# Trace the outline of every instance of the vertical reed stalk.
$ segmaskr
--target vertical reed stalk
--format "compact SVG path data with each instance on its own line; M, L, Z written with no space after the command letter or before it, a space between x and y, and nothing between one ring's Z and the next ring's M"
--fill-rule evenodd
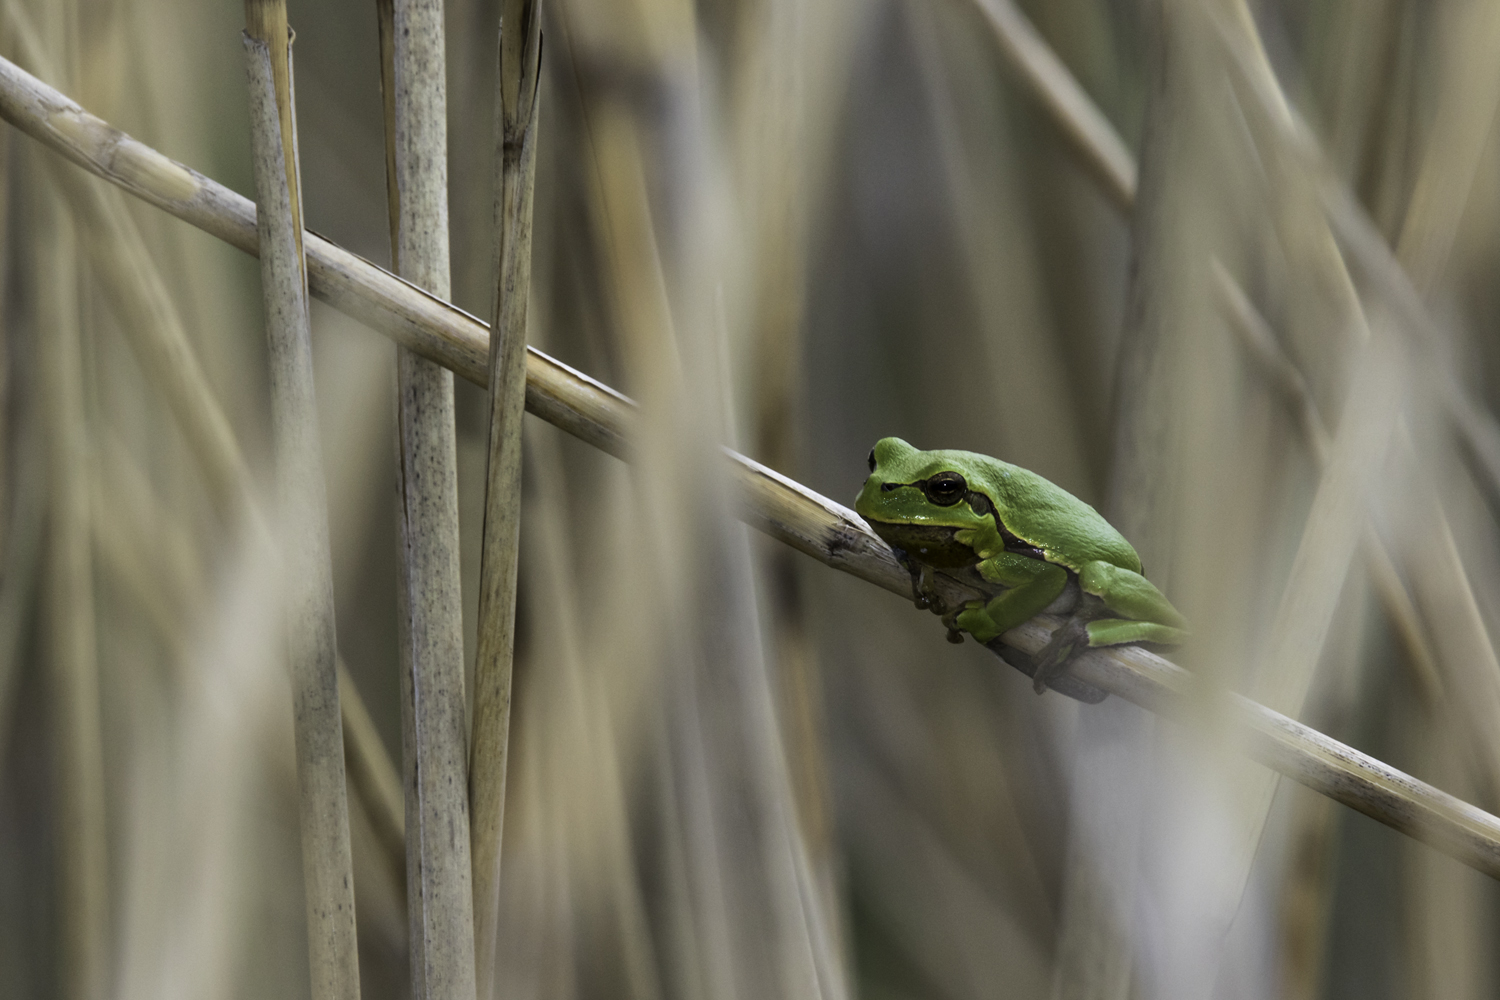
M413 997L417 1000L474 1000L475 976L468 798L455 423L452 373L406 348L397 347L398 497L402 571L398 589L403 735L403 780L406 803L406 872ZM386 119L387 189L391 218L393 260L398 274L444 299L450 296L444 24L442 0L378 0Z
M84 294L77 231L63 201L43 196L32 218L40 247L34 272L36 282L35 335L39 405L46 457L46 539L42 554L44 640L54 741L55 823L59 945L57 952L60 995L67 1000L102 1000L108 988L109 932L109 857L89 483L90 453L81 302ZM46 37L69 72L77 69L77 9L73 2L59 2L45 8Z
M56 738L58 796L56 818L59 851L62 996L71 1000L101 1000L105 993L108 950L107 837L90 523L89 462L78 306L80 290L74 229L63 205L47 198L43 210L42 290L37 308L37 336L43 385L41 394L49 447L49 491L46 611Z
M469 782L473 849L475 940L479 998L487 1000L493 996L499 913L499 885L511 693L520 509L521 427L525 399L526 327L530 274L531 236L540 52L540 7L536 0L505 0L500 40L496 148L495 258L497 267L489 361L490 410L488 460L481 561L474 713Z
M333 599L325 490L315 407L296 142L290 40L284 0L247 0L245 44L249 74L253 164L259 203L257 220L270 366L270 385L284 585L286 639L292 679L312 997L316 1000L359 1000L352 865L337 677Z

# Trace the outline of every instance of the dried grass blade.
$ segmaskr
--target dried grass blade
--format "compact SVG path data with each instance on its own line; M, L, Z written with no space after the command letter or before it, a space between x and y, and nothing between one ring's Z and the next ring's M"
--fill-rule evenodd
M359 973L356 942L352 862L337 679L331 567L321 456L317 432L294 122L289 31L284 0L247 0L245 44L250 82L253 165L261 207L258 224L271 374L270 381L285 602L285 629L292 680L312 992L313 1000L359 1000Z
M469 777L473 849L475 942L479 997L494 996L500 897L500 872L509 735L521 497L522 418L526 393L526 338L540 61L540 6L532 0L507 0L503 7L498 63L495 232L496 287L493 301L489 369L488 458L481 557L472 749Z

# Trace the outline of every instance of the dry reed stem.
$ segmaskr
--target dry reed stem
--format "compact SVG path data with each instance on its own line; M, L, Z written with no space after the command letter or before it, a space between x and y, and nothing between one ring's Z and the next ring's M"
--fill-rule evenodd
M1286 148L1298 156L1309 176L1323 178L1318 194L1336 237L1378 287L1394 298L1405 329L1419 343L1434 341L1432 325L1400 267L1362 210L1323 163L1309 134L1288 106L1265 59L1251 21L1240 6L1232 24L1249 32L1249 45L1227 43L1263 123L1270 122ZM1106 182L1106 189L1125 210L1133 207L1122 185L1108 183L1109 172L1100 166L1109 163L1116 144L1095 142L1098 135L1114 136L1104 117L1089 103L1079 110L1077 99L1083 91L1061 65L1024 18L1007 0L979 0L1007 53L1082 157ZM1418 187L1424 198L1413 205L1439 221L1421 218L1410 221L1402 236L1420 247L1421 257L1405 261L1430 280L1447 254L1483 144L1472 136L1459 143L1465 156L1425 160L1423 173L1434 174L1444 167L1449 184L1430 179ZM1409 649L1421 689L1430 693L1437 689L1433 653L1414 615L1415 603L1401 581L1387 551L1369 528L1364 551L1383 605ZM1480 482L1493 495L1500 476L1500 440L1491 419L1449 378L1440 379L1445 407L1472 459L1481 467ZM1236 332L1244 334L1247 315L1263 323L1233 281L1230 289L1217 288ZM1300 416L1316 454L1319 440L1303 404ZM1466 133L1445 114L1442 122L1450 139ZM1307 389L1299 374L1295 384L1280 378L1302 397ZM1342 272L1342 260L1328 258L1329 265ZM1467 104L1448 100L1443 107Z
M245 45L249 75L253 165L261 207L258 224L270 368L270 380L285 607L284 627L292 679L312 1000L359 1000L359 983L352 864L336 665L336 647L326 503L314 394L306 278L299 197L289 35L284 0L247 0Z
M637 108L616 90L589 102L587 134L596 162L590 205L603 256L602 283L626 378L640 394L640 436L633 443L631 551L641 584L614 608L630 617L617 626L630 635L624 657L661 678L651 693L660 717L656 763L665 849L672 869L661 948L669 969L668 992L841 996L845 988L821 917L797 822L764 659L754 636L754 601L747 536L724 521L730 485L711 450L725 405L714 289L735 301L735 273L724 268L711 201L722 192L711 158L695 151L705 123L688 97L696 73L691 5L670 2L642 14L650 34L669 43L652 52L621 43L594 57L635 66L662 100L658 110ZM672 189L660 203L648 197L649 165L688 149Z
M1419 296L1436 281L1460 221L1483 150L1483 143L1455 134L1462 130L1444 117L1445 129L1431 137L1416 189L1422 197L1411 205L1395 255L1374 232L1373 225L1336 181L1307 129L1288 109L1249 16L1241 7L1237 26L1221 30L1240 84L1255 103L1247 119L1263 147L1273 147L1273 157L1297 159L1304 175L1325 192L1331 228L1363 234L1344 248L1360 264L1383 275L1375 290L1391 300L1410 337L1435 370L1450 419L1473 404L1458 390L1450 370L1433 356L1437 334ZM1427 610L1428 621L1444 620L1463 635L1439 637L1450 650L1461 650L1462 660L1439 660L1451 673L1464 679L1491 704L1500 681L1500 663L1482 619L1477 614L1452 616L1436 609L1477 607L1462 561L1442 558L1445 548L1440 540L1416 557L1413 578L1432 594L1418 593L1415 603ZM1477 712L1476 698L1466 698L1467 736L1485 788L1500 789L1500 743L1492 735L1491 716ZM1436 496L1426 496L1421 517L1440 539L1453 537L1446 514ZM1500 85L1487 87L1477 117L1487 125L1500 98ZM1495 17L1480 11L1476 35L1493 37L1500 29ZM1474 418L1468 426L1477 435L1493 429L1493 420ZM1468 441L1471 457L1484 463L1484 446L1472 437ZM1421 287L1408 276L1407 267L1415 268ZM1443 106L1464 105L1464 100L1449 100ZM1483 488L1485 475L1476 476Z
M973 0L986 18L1005 57L1009 61L1099 182L1110 199L1126 214L1133 210L1137 189L1137 165L1115 129L1064 64L1012 0Z
M141 609L176 663L184 663L190 648L182 610L207 591L201 568L194 560L193 544L184 529L160 517L161 501L152 494L143 472L131 464L119 447L112 446L94 462L109 475L94 475L91 515L100 566ZM341 717L345 736L346 766L349 784L364 810L379 845L381 877L400 885L403 878L405 845L401 780L341 656L338 661ZM356 851L356 893L362 883ZM406 931L403 923L400 939L404 948ZM361 908L369 901L361 896Z
M1500 5L1482 4L1455 4L1446 33L1447 56L1442 65L1441 97L1396 245L1396 255L1417 290L1428 296L1440 278L1461 225L1464 211L1485 152L1500 96L1500 73L1495 72L1494 55L1500 48Z
M509 737L521 504L522 418L526 393L526 349L540 62L540 6L530 0L505 0L499 41L495 136L494 260L496 268L488 372L489 404L487 472L481 553L473 727L469 780L473 849L475 943L479 996L486 1000L494 995L500 908L500 871Z
M37 434L32 432L33 419L17 420L18 443L7 456L7 472L17 484L29 484L15 492L5 530L7 538L4 549L7 569L0 581L0 765L4 762L6 750L9 746L15 696L21 676L21 660L25 635L24 623L37 605L44 544L47 497L45 460Z
M0 115L80 166L152 204L252 255L259 253L254 203L120 132L10 62L0 58ZM311 291L342 311L482 387L487 385L488 333L486 325L469 314L309 231L304 234ZM620 394L538 351L527 349L527 409L615 456L624 455L628 401Z
M398 499L402 573L398 593L406 820L406 870L413 997L417 1000L473 1000L475 992L463 634L459 545L456 438L452 372L404 347L397 347ZM378 4L386 114L387 184L396 270L406 279L445 300L450 294L444 22L442 0L382 0Z
M162 516L163 507L142 470L133 465L117 443L109 440L107 448L96 448L95 468L103 471L93 476L91 515L99 565L124 595L139 606L176 667L187 663L192 651L185 617L196 616L198 601L209 591L191 538L185 528ZM380 893L366 894L365 888L389 882L398 896L402 891L405 847L400 780L341 657L338 666L348 781L377 841L374 859L363 859L354 841L355 889L363 915L381 904ZM404 910L395 913L400 950L405 948L406 934ZM176 683L192 688L199 674L177 674ZM383 929L387 921L379 920L374 923Z
M42 645L49 695L54 817L57 947L55 961L59 996L72 1000L98 1000L108 991L111 945L109 826L106 793L91 521L90 454L82 305L89 291L81 270L77 231L60 198L43 195L32 218L38 250L32 273L37 290L33 318L41 438L45 442L47 503L42 578ZM73 4L60 4L51 9L50 38L71 53L77 41L70 22L76 14ZM31 159L36 170L46 166Z
M267 538L270 530L256 494L252 476L235 433L201 365L159 269L118 192L91 183L74 173L47 174L67 199L72 212L89 233L88 248L100 279L140 360L142 371L168 404L205 475L221 518L231 523L238 515L248 518L250 531ZM37 67L44 77L53 73L28 15L16 0L5 0L4 17L24 60ZM361 774L381 774L392 767L382 742L359 739L346 749L353 765ZM341 708L346 724L351 715L368 719L368 713L356 688L341 689ZM384 806L373 783L355 781L356 793L370 796L365 803L374 817L384 816ZM393 839L389 822L377 821L382 843L400 856L405 849L399 821ZM0 676L0 707L5 704L4 679ZM112 532L103 538L128 542Z
M1234 25L1220 24L1220 36L1232 82L1240 94L1246 121L1263 152L1294 161L1313 189L1332 236L1342 253L1340 265L1348 269L1354 281L1391 310L1401 331L1415 349L1414 355L1431 376L1443 411L1474 468L1474 479L1494 510L1500 510L1500 423L1462 387L1449 363L1441 358L1439 347L1444 338L1407 271L1362 205L1329 165L1309 127L1288 106L1260 48L1241 37ZM1419 259L1425 275L1432 272L1431 255L1447 256L1444 249L1453 236L1413 231L1422 248L1410 247L1413 263ZM1464 150L1475 158L1474 163L1459 163L1443 193L1464 203L1482 145ZM1418 207L1456 227L1462 210L1424 205ZM1432 195L1431 184L1423 190Z
M1274 119L1274 128L1317 181L1318 198L1333 234L1360 277L1392 301L1406 333L1429 350L1436 337L1433 322L1412 289L1411 281L1362 207L1326 163L1308 129L1290 108L1271 73L1256 68L1247 47L1228 42L1229 65L1239 72L1252 98L1246 107ZM1004 53L1038 101L1051 114L1075 152L1105 185L1107 194L1125 211L1133 211L1136 169L1112 125L1011 0L975 0L991 26ZM1500 426L1445 370L1438 383L1446 413L1481 475L1476 477L1495 508L1500 510ZM1433 235L1414 229L1411 237L1423 245L1421 270L1445 259L1453 233ZM1464 152L1476 157L1482 153L1481 132L1468 124L1474 134L1460 144ZM1422 203L1440 191L1452 196L1453 187L1427 183L1421 186ZM1444 135L1458 135L1466 123L1443 119ZM1452 210L1442 213L1442 222L1455 227L1459 216ZM1466 191L1473 175L1470 170L1461 188ZM1479 35L1488 26L1481 11ZM1220 29L1227 35L1234 30L1225 23Z
M90 259L143 370L161 392L202 469L216 510L227 524L255 510L249 492L251 480L248 467L228 419L216 399L187 336L185 327L139 232L117 192L107 190L73 172L53 172L51 177L65 196L87 236Z
M987 18L1003 51L1030 90L1053 118L1074 151L1102 182L1108 196L1126 213L1134 212L1137 183L1136 163L1108 120L1011 0L974 0ZM1276 384L1292 399L1309 446L1321 464L1328 442L1327 429L1320 430L1312 394L1303 377L1276 343L1269 326L1232 275L1216 262L1214 280L1220 306L1232 327ZM1435 691L1434 655L1414 615L1414 602L1391 561L1389 553L1370 528L1363 553L1374 576L1380 599L1408 650L1421 687L1428 692Z
M1026 914L1018 913L1011 900L975 879L973 870L933 825L930 815L917 808L872 761L853 755L839 771L844 794L853 805L852 828L844 834L850 866L856 871L879 872L879 878L858 878L862 904L898 931L902 949L921 971L922 979L938 988L931 995L978 1000L1047 996L1048 956Z
M253 507L250 474L239 443L201 367L172 298L119 192L93 184L73 172L47 174L68 201L75 221L85 229L91 259L143 369L163 394L208 480L209 492L222 518L230 522ZM20 0L4 0L4 18L22 58L44 78L60 78Z
M1493 878L1500 879L1500 822L1499 818L1247 698L1230 692L1219 694L1228 737L1242 739L1247 754L1273 770L1413 838ZM1204 706L1204 697L1190 673L1140 648L1128 648L1113 654L1087 653L1071 668L1084 680L1161 715L1185 720ZM1005 641L1028 653L1041 649L1056 623L1041 617L1005 634Z
M1253 678L1254 691L1264 705L1294 718L1301 715L1333 624L1335 614L1355 552L1365 534L1366 501L1383 465L1400 411L1389 402L1402 396L1393 347L1383 329L1360 352L1344 409L1316 490L1267 640L1258 657ZM1278 776L1261 772L1242 778L1246 825L1237 897L1242 895L1269 816Z
M529 495L533 497L524 529L529 553L523 585L535 597L526 603L532 634L542 638L536 653L548 668L537 679L537 699L549 705L543 720L530 728L531 739L542 745L524 755L535 767L538 761L553 762L549 778L507 782L508 795L521 804L511 815L528 815L534 824L545 814L558 829L550 840L539 840L535 828L505 842L511 861L504 897L513 915L520 906L520 920L534 927L533 906L516 887L526 874L556 865L569 870L576 892L600 894L600 903L580 906L586 911L599 904L610 913L605 920L617 935L621 973L613 995L630 1000L659 1000L662 995L655 945L640 876L634 864L627 763L623 762L621 731L632 727L619 721L641 700L639 690L621 693L618 683L632 679L613 662L596 671L581 646L592 610L576 584L568 490L556 437L533 423L524 428ZM501 942L510 961L502 961L495 975L501 984L527 972L515 967L516 942ZM604 885L590 889L596 877Z
M344 661L341 656L338 661L338 677L342 726L344 731L348 782L369 817L371 825L398 879L402 877L405 866L406 844L402 778L386 750L377 728Z
M1251 357L1281 393L1295 414L1310 453L1321 470L1329 462L1332 446L1331 438L1305 379L1280 346L1269 327L1222 265L1215 261L1215 289L1230 325ZM1366 567L1383 607L1405 646L1420 694L1429 705L1437 705L1445 695L1437 664L1411 595L1397 569L1388 547L1370 522L1366 521L1361 544Z
M1268 766L1381 822L1430 843L1475 868L1500 879L1500 820L1244 698L1235 709L1257 735L1253 751ZM240 248L254 253L253 212L245 200L117 131L5 60L0 60L0 116L80 165ZM473 382L481 382L485 325L453 306L432 297L366 261L307 232L310 276L325 300L391 338L412 345ZM891 551L852 511L745 457L725 449L739 496L738 515L753 527L831 567L909 598L910 576ZM636 415L627 397L529 348L527 406L532 413L608 453L623 457ZM1144 649L1091 652L1080 678L1156 712L1179 705L1186 672ZM1006 634L1006 641L1022 651L1035 651L1055 624L1036 621ZM938 580L949 603L974 597L954 580Z
M78 302L81 294L74 230L57 198L43 199L40 265L42 290L37 305L36 322L50 500L47 521L45 614L49 672L54 718L57 795L55 820L58 844L61 995L74 1000L95 1000L105 994L109 946L107 831L91 539L88 430Z

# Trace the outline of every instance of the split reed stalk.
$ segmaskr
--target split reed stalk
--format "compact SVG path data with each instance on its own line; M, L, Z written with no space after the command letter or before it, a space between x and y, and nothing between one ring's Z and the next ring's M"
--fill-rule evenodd
M1249 702L1235 702L1240 720L1253 730L1266 730L1256 754L1268 766L1387 825L1437 846L1470 866L1500 879L1500 821L1292 720ZM84 168L248 252L258 252L253 206L240 197L120 132L6 60L0 59L0 116ZM483 384L488 331L482 322L311 233L305 233L312 289L341 310L474 382ZM908 598L911 594L910 573L852 511L747 458L725 450L739 497L738 515L750 525L829 566ZM530 412L610 454L624 457L635 415L629 398L533 349L528 349L526 405ZM1090 652L1075 671L1081 679L1157 712L1172 712L1185 703L1185 673L1147 650L1127 649ZM1005 641L1023 651L1039 649L1056 623L1039 621L1006 634ZM975 596L960 583L940 576L938 593L949 604Z
M494 254L496 269L488 369L489 406L487 471L481 556L473 725L469 780L473 851L474 926L479 998L489 1000L493 996L500 900L500 873L510 721L521 502L522 420L526 395L527 313L531 268L531 239L540 63L540 5L532 0L505 0L499 43L495 161Z
M259 200L258 226L270 367L271 402L285 605L284 625L292 679L312 1000L359 1000L359 981L350 839L336 664L336 644L326 502L315 404L296 143L290 39L284 0L247 0L245 45L250 81L253 166Z
M397 346L398 517L402 571L398 589L404 784L406 803L406 869L413 996L419 1000L473 1000L475 993L462 608L460 578L456 440L452 372L406 348ZM442 0L378 0L386 117L387 183L393 258L398 274L441 299L450 296L444 24Z

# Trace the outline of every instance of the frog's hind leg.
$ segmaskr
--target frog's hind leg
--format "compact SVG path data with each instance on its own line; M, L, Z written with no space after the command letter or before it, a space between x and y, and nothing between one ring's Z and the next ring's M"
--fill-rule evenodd
M1043 693L1076 655L1084 649L1144 642L1171 645L1181 644L1188 636L1186 630L1158 623L1112 618L1085 621L1074 617L1056 630L1048 644L1034 658L1036 669L1033 675L1034 687L1038 694Z
M1087 623L1087 646L1100 647L1142 642L1176 645L1182 643L1188 635L1186 630L1161 623L1112 618L1095 620Z
M1182 630L1187 624L1182 615L1154 585L1139 573L1101 561L1086 563L1079 572L1079 583L1083 592L1099 598L1107 609L1120 618L1140 622L1155 622Z
M1033 677L1035 689L1041 693L1074 656L1086 648L1141 642L1179 644L1187 635L1184 618L1159 590L1139 573L1100 560L1085 565L1077 576L1084 600L1071 619L1055 632L1048 644L1035 658L1037 669Z

